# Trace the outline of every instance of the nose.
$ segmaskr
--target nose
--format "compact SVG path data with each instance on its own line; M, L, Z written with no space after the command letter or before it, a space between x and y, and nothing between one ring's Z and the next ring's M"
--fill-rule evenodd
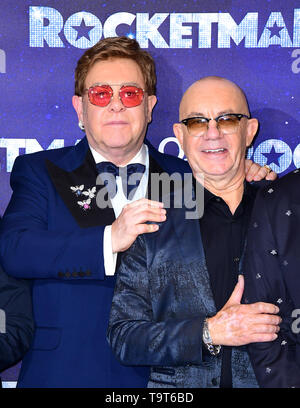
M119 97L119 92L115 90L112 96L111 100L108 106L110 111L113 112L120 112L126 109L122 103Z
M219 131L217 126L217 122L213 119L209 121L207 125L208 127L207 131L204 136L204 139L210 140L213 139L217 139L221 137L221 133Z

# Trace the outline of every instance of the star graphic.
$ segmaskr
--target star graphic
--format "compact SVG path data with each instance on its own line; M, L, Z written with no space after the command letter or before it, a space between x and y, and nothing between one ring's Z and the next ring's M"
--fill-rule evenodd
M269 165L273 163L280 167L279 160L280 157L285 154L284 152L280 153L276 152L274 145L273 145L269 153L263 153L261 154L267 158L267 162L266 165Z
M96 26L95 25L89 26L88 27L85 23L85 21L83 17L81 23L79 26L72 26L73 29L77 31L77 37L75 41L77 41L79 38L84 37L88 39L90 42L89 32L93 29L91 28Z
M268 27L268 30L271 32L270 39L274 36L276 36L280 38L280 34L279 36L280 31L285 27L283 26L279 27L276 22L275 23L272 27Z

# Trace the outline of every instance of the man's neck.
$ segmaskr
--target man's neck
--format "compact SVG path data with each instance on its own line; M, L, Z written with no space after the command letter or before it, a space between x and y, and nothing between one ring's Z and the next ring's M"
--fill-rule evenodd
M143 145L133 151L128 152L120 151L120 149L112 149L109 153L100 151L95 149L95 148L90 145L91 150L93 155L96 162L105 161L109 161L113 163L117 166L121 167L125 166L130 162L137 156L144 153L142 153ZM141 158L139 158L139 161L141 161Z
M213 194L222 198L227 204L232 214L234 214L242 199L244 191L244 186L245 174L242 172L231 180L225 179L227 178L213 179L206 177L204 179L204 187L208 190Z

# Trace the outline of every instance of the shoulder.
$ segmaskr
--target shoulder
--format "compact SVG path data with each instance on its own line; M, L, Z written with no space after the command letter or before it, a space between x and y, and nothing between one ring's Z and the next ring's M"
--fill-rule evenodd
M294 190L294 188L298 186L299 188L300 178L300 169L297 169L293 171L280 178L274 182L274 186L279 189L288 191L290 190Z
M293 197L300 200L300 169L297 169L272 182L260 189L260 197L282 199L287 196L291 198Z
M13 189L20 183L24 184L26 179L30 183L34 183L39 185L43 190L49 181L49 175L47 167L47 162L49 161L53 163L63 162L69 151L72 151L73 147L66 147L57 149L41 151L33 153L21 155L17 157L14 163L13 168L11 173L10 182Z
M262 213L269 213L270 219L274 222L278 214L287 214L287 212L294 212L294 209L299 207L300 203L300 170L295 170L280 178L272 182L268 185L258 190L253 211L253 214Z
M23 173L34 171L32 172L37 173L46 171L46 166L47 160L55 164L64 161L64 159L68 154L74 150L74 146L68 146L70 147L57 148L59 149L46 150L28 154L21 155L16 158L12 171L12 178L16 174L21 172L25 172Z
M72 146L68 147L66 147L55 149L49 150L45 150L33 153L21 155L16 158L15 163L19 164L20 163L22 164L31 163L33 164L44 163L46 159L53 161L59 160L69 151L74 147Z

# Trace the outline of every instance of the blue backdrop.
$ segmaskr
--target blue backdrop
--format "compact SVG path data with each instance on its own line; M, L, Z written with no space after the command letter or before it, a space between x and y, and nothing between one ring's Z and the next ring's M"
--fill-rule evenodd
M148 133L148 138L159 150L183 157L172 133L172 123L177 121L179 101L185 89L196 80L205 75L217 75L226 77L238 83L247 93L252 114L260 120L260 131L248 155L261 164L268 164L281 175L300 166L300 105L299 101L300 57L300 2L293 0L241 0L237 1L217 0L162 0L143 1L115 0L105 1L73 0L65 1L55 0L17 1L1 0L0 23L0 144L1 180L0 213L4 212L10 197L9 177L14 160L19 154L75 144L83 135L77 125L77 118L71 104L74 87L74 70L77 61L86 48L92 47L100 38L117 35L132 36L155 57L157 65L158 87L158 101ZM18 367L3 373L4 380L16 381Z

